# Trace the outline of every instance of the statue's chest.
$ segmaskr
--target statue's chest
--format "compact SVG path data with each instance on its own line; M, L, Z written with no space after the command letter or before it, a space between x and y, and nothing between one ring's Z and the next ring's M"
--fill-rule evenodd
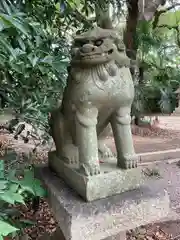
M85 101L91 102L97 105L98 104L103 104L111 102L115 102L120 101L125 98L133 97L134 91L133 83L129 69L125 68L121 68L119 69L117 68L115 72L110 74L106 71L93 71L89 73L85 71L84 71L79 74L75 74L73 77L73 91L72 96L74 101L77 102L87 102Z

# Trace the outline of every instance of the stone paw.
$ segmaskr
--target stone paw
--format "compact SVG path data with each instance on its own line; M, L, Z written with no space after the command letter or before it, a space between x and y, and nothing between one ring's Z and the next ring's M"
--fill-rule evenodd
M123 169L128 169L137 168L138 164L138 159L139 159L137 155L135 154L133 155L127 155L121 158L118 162L118 167L122 168Z
M104 152L102 152L100 153L103 158L110 158L115 156L115 155L111 150L111 149L107 147Z
M63 161L68 164L77 164L79 161L79 155L78 148L72 144L68 144L70 145L66 145L63 149L62 158L63 156Z
M83 163L80 167L79 171L86 176L91 176L100 174L100 169L99 164L90 165L90 164Z
M100 156L100 158L110 158L115 156L115 155L111 150L106 144L102 144L102 143L98 145L98 149Z

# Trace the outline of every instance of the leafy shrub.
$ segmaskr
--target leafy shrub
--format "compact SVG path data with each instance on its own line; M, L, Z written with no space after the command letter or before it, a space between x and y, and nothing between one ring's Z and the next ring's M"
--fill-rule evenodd
M33 223L20 218L21 213L16 209L16 204L25 204L27 200L32 199L35 197L42 197L46 195L45 190L41 186L40 181L34 178L33 170L25 170L22 176L17 176L16 170L12 170L9 174L5 174L4 166L4 162L2 159L0 162L0 240L5 236L10 236L14 237L24 229L28 225Z
M57 14L56 11L55 4L49 3L48 8L45 2L39 6L39 1L28 4L26 0L24 6L23 1L10 1L2 0L0 3L0 80L1 78L0 96L3 102L3 106L14 109L22 116L26 122L38 125L45 129L47 126L47 117L48 113L56 104L58 99L61 98L62 91L66 83L66 68L69 61L69 46L65 37L61 36L58 28L53 21ZM37 8L42 7L38 16L36 10L36 4L38 5Z

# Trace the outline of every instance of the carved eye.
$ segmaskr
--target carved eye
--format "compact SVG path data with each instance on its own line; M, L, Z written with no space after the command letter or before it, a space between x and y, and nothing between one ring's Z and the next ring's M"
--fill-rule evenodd
M102 45L103 41L102 39L99 39L95 41L94 44L95 46L99 46Z

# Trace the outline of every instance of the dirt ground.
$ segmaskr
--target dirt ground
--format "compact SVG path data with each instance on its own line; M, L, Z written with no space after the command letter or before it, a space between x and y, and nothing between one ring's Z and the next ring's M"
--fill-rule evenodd
M135 148L137 153L167 150L169 149L180 148L180 117L176 116L175 117L171 116L162 116L160 117L159 118L159 124L156 124L156 126L151 128L152 129L140 129L135 127L131 130L135 135L133 136Z

